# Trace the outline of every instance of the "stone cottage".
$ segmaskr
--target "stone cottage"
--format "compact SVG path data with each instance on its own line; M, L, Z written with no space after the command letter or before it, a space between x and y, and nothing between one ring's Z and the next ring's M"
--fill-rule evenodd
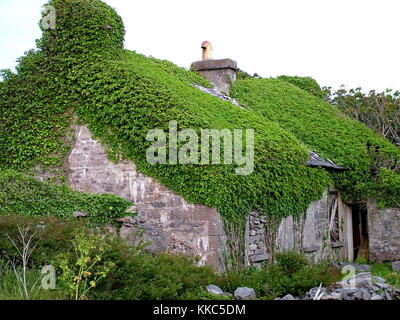
M75 190L98 193L111 193L135 202L138 214L135 219L129 218L123 220L121 235L129 238L138 225L143 229L146 240L150 240L152 249L177 253L182 253L199 257L200 263L220 267L226 246L226 237L222 220L216 209L202 205L188 203L179 195L169 190L154 179L138 172L132 160L114 163L109 160L101 143L93 138L92 134L85 125L75 125L76 139L67 161L68 175L68 184ZM373 200L361 203L343 202L340 190L332 188L325 192L320 200L312 202L307 210L301 218L288 217L277 221L270 221L255 211L249 212L246 228L244 257L247 264L258 264L270 259L275 250L296 249L318 259L326 258L354 260L361 256L366 257L373 261L391 261L400 259L400 209L390 208L378 209ZM237 108L238 104L229 97L230 83L236 79L237 64L231 59L211 60L210 43L204 43L202 47L204 60L192 63L192 69L207 78L215 87L214 89L200 88L207 92L232 103L232 108ZM319 157L316 153L310 152L310 158L307 164L317 170L347 170L330 161Z

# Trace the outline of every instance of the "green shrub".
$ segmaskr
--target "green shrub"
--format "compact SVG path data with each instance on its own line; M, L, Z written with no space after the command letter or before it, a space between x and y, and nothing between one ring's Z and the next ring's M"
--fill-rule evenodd
M400 289L400 273L398 272L394 272L392 271L392 267L390 262L385 262L381 263L369 263L371 267L371 272L374 276L378 276L385 279L388 284L395 286Z
M280 252L276 254L275 259L275 260L277 264L282 270L285 274L286 275L291 276L298 272L299 272L308 266L308 262L305 256L302 254L298 252L293 250L289 250L289 251Z
M277 265L268 262L264 267L260 269L253 267L241 270L236 270L228 271L223 278L223 283L222 285L225 291L233 293L237 287L249 287L254 289L258 298L265 299L271 299L285 294L286 284L288 278Z
M107 240L95 234L89 234L86 232L80 231L74 234L71 250L65 251L56 256L56 266L61 270L57 283L68 292L68 298L75 300L87 300L89 295L108 274L115 267L115 263L103 257L107 251L112 248L107 242Z
M243 270L229 271L223 276L222 285L225 291L233 293L237 287L250 287L254 289L259 299L273 299L287 294L291 294L295 296L303 296L309 289L319 286L321 282L325 286L329 286L334 282L340 280L340 272L329 267L327 263L308 264L302 255L297 255L291 252L280 254L281 258L280 263L266 263L263 268L248 268Z
M189 257L166 254L149 254L138 251L134 248L130 248L121 243L116 242L112 246L120 249L108 251L103 258L115 262L115 269L99 285L96 289L93 295L93 299L120 300L118 299L139 300L155 300L190 299L205 298L204 287L213 283L218 284L219 278L210 267L199 267L195 265L195 260Z
M101 59L105 57L113 58L117 56L123 48L124 37L125 33L124 26L121 18L112 8L102 1L96 0L52 0L48 3L56 8L56 29L43 29L43 36L37 43L38 47L53 56L60 62L69 62L69 65L77 61L76 57L85 56Z
M5 270L1 269L2 262L0 259L0 300L26 300L25 295L20 283L17 279L13 270L9 264ZM41 269L29 269L26 274L27 284L28 289L29 287L30 299L35 300L59 300L63 298L63 291L58 289L54 290L48 290L42 289L40 281L41 277ZM20 271L20 267L17 267L17 270Z
M10 170L0 171L0 216L4 215L17 214L34 217L35 216L46 216L51 215L65 219L73 219L73 211L84 211L87 215L86 219L92 223L101 224L105 224L114 221L116 218L126 216L126 210L133 205L132 202L122 199L114 195L108 194L100 195L73 191L70 187L63 185L57 185L38 181L31 177Z
M80 298L84 292L84 298L107 299L183 299L207 298L207 293L203 291L206 286L212 283L219 284L220 278L210 267L197 267L195 259L189 257L166 254L151 254L143 252L141 247L132 247L118 237L98 237L105 234L105 229L89 227L82 222L78 223L65 221L52 217L28 217L18 216L0 216L0 260L5 262L16 257L17 267L20 262L18 258L19 254L5 234L18 241L18 226L30 226L31 233L35 233L32 243L35 247L30 258L28 267L32 274L39 274L39 270L45 265L55 265L57 273L57 280L58 296L64 298L71 297L70 292L72 283L71 274L82 278L81 285L87 280L85 289L80 285L77 292ZM81 258L77 260L77 254L89 256L91 260L99 256L100 260L95 263L94 271L77 264L87 260ZM106 278L97 278L102 274L96 274L106 268L110 269L110 263L114 266L107 274ZM13 286L8 285L10 297L14 295ZM101 251L101 258L97 251L99 247L108 249ZM95 285L88 290L91 281L95 281ZM90 272L90 275L83 277L83 272ZM94 231L98 236L91 235ZM80 233L79 239L75 236ZM91 245L89 249L85 244Z
M397 197L400 193L400 175L393 171L386 168L381 167L378 175L381 185L381 193L386 194L386 198L390 198L389 202L395 204L396 207L400 207L400 199ZM382 209L385 205L385 201L380 199L378 202L378 206Z
M286 292L295 296L302 296L308 291L312 288L318 287L321 283L323 287L331 286L336 281L340 280L341 276L340 271L329 267L324 263L320 263L318 264L310 265L301 269L297 272L293 274L287 279L286 283L285 292Z
M387 280L387 283L391 285L396 287L396 288L400 289L400 273L398 272L392 272L388 274L387 274L385 279Z
M227 296L221 295L212 294L206 291L204 287L200 287L202 288L195 289L187 292L182 295L180 299L185 300L232 300L234 295L230 294L225 295Z
M36 246L31 255L29 262L29 266L33 268L40 268L46 265L53 263L56 255L60 252L71 249L73 233L76 228L81 227L81 223L76 223L59 220L53 217L29 217L18 215L0 216L0 259L6 260L10 258L17 258L16 263L20 262L20 256L17 250L7 236L7 235L16 241L20 245L20 237L18 227L30 226L30 230L29 234L34 236L31 244ZM18 250L22 250L21 246Z
M37 245L32 254L28 270L33 280L39 278L41 267L50 264L56 267L57 279L57 290L48 292L40 290L31 297L42 299L57 299L76 298L76 293L80 298L99 300L139 300L210 299L223 300L229 297L211 295L204 290L206 286L212 284L217 285L232 295L237 287L249 287L254 288L259 299L272 299L289 293L301 296L311 288L321 284L328 286L340 278L340 272L329 268L325 263L304 265L303 257L290 252L277 255L279 263L267 263L260 269L254 267L230 270L226 273L219 274L209 267L196 265L197 261L187 256L162 253L146 253L141 246L134 248L118 237L105 236L105 230L89 228L81 223L73 223L49 217L2 216L0 220L0 234L8 234L13 237L17 235L17 226L31 225L32 230L39 230L32 242ZM21 298L18 294L19 287L9 272L5 276L0 271L0 296L6 299ZM18 256L8 239L0 237L0 261L7 262L7 257ZM71 290L75 290L75 295L71 297ZM87 264L95 262L92 268ZM79 283L73 281L79 279Z
M368 126L371 130L383 136L399 147L400 145L400 129L398 125L400 113L400 90L395 90L387 89L381 92L371 89L368 93L360 87L347 90L343 85L338 89L334 90L330 87L324 89L327 94L326 100L351 118L361 122Z

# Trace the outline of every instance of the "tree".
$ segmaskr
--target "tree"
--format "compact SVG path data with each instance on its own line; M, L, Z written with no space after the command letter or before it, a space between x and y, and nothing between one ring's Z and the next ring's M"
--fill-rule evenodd
M350 117L367 125L370 129L388 139L396 145L400 147L400 91L396 91L388 89L383 92L379 92L372 90L365 94L361 88L347 90L342 85L338 90L334 91L329 87L323 88L327 94L325 99L338 108Z

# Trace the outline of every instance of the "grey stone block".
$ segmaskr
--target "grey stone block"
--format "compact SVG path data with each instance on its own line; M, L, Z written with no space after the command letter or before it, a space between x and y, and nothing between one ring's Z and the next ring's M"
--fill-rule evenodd
M363 292L363 294L362 299L365 300L371 300L371 295L369 291L365 289L361 291Z
M231 82L236 82L236 70L237 66L235 61L228 59L223 59L221 60L213 60L197 61L192 64L191 69L195 71L210 81L214 86L217 91L225 93L229 95Z
M336 292L348 295L352 295L356 293L359 289L346 289L340 288L335 290Z
M234 296L236 300L248 300L256 298L256 294L254 290L254 289L246 287L240 287L236 289L234 293Z
M342 241L338 241L336 242L332 242L331 245L332 248L339 248L344 246L344 243Z
M250 250L253 251L257 249L257 244L251 244L249 247Z
M362 273L356 274L355 278L356 282L356 287L360 288L363 287L371 287L372 285L372 276L370 272L364 272Z
M396 261L392 262L392 270L395 271L400 271L400 261Z
M266 254L262 254L258 255L255 255L250 258L251 261L253 262L257 262L264 261L269 259L269 256Z
M320 246L316 245L310 245L312 246L303 247L303 251L306 253L308 253L315 252L320 250Z
M221 290L218 286L214 285L209 285L205 287L206 291L212 294L219 295L225 295L225 294L222 289Z
M258 250L257 248L254 252L255 255L260 255L265 254L265 249L263 248L259 248Z
M363 264L361 265L354 265L356 271L365 272L369 272L371 271L371 267L369 265Z

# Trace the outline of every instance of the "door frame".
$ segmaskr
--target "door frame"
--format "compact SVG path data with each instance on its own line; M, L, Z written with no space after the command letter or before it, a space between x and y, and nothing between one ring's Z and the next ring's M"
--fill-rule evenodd
M340 236L343 240L343 244L344 244L342 253L344 258L351 262L355 261L354 260L354 254L353 231L352 207L342 201L339 192L338 199L339 203L338 204L339 211L340 231Z

